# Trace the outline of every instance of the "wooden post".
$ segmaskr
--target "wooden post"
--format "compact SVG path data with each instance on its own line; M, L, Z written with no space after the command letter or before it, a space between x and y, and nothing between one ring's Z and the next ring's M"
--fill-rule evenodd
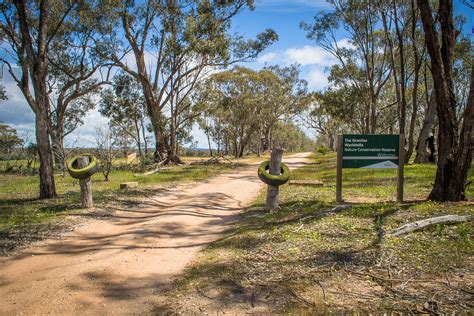
M405 139L404 134L400 134L399 137L399 157L398 162L397 183L397 202L402 203L403 203L404 197L404 169L405 147Z
M269 172L273 175L281 175L281 164L283 152L283 149L273 148L271 152L270 165ZM279 205L279 187L277 186L268 185L267 191L266 204L266 210L273 210L278 209Z
M343 151L343 135L338 135L337 140L337 165L336 186L336 202L339 204L343 202L342 195L342 173Z
M92 192L91 185L91 181L90 177L84 179L80 179L80 194L81 204L83 208L92 208L93 206ZM77 162L79 168L83 168L87 166L89 163L89 158L87 157L80 157Z

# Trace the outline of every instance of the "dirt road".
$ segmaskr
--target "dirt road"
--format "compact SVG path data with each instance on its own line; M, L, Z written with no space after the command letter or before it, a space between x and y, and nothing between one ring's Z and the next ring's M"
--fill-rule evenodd
M139 207L117 210L111 218L104 221L97 221L77 229L59 241L51 241L13 257L0 259L0 314L11 313L42 314L77 314L81 312L89 314L143 313L153 310L159 311L170 283L195 256L202 247L216 239L238 219L238 213L257 196L262 185L256 174L256 166L249 166L233 174L222 175L190 187L172 190L170 194L147 199ZM292 168L297 168L307 161L306 154L298 154L283 159Z

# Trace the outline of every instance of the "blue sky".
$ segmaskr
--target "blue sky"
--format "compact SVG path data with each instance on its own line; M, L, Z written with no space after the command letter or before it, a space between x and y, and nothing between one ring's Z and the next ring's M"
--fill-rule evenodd
M300 21L311 22L316 12L329 8L325 0L255 0L256 9L252 11L246 9L233 20L233 31L239 33L247 38L253 38L260 32L268 28L274 29L279 34L279 41L267 49L256 61L246 64L247 67L258 69L267 64L289 65L295 63L301 64L301 76L308 81L308 85L311 90L322 90L327 84L327 68L336 62L332 57L314 43L306 38L306 32L300 28ZM21 93L9 77L5 75L2 82L6 87L9 100L0 104L0 120L15 127L23 137L28 136L28 141L34 141L34 115L26 103ZM78 129L66 139L66 146L93 146L94 140L95 127L107 124L107 120L95 110L90 112L86 118L86 124ZM463 31L467 34L471 33L474 26L474 11L461 4L459 0L455 0L455 14L463 14L468 19ZM207 148L207 142L202 132L195 128L193 134L200 147ZM338 36L342 43L347 44L342 31Z

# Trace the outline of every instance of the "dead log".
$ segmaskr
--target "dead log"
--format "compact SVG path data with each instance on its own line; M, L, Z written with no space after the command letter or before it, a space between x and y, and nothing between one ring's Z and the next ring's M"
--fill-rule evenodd
M416 221L404 225L389 232L387 235L394 236L398 236L423 229L427 227L439 224L444 224L448 225L451 224L455 224L472 221L472 215L463 216L455 215L446 215L444 216L434 217Z

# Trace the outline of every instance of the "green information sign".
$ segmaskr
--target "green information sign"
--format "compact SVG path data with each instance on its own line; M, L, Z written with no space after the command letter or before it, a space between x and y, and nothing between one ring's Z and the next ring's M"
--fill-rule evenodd
M342 135L342 168L398 168L399 158L399 135Z

